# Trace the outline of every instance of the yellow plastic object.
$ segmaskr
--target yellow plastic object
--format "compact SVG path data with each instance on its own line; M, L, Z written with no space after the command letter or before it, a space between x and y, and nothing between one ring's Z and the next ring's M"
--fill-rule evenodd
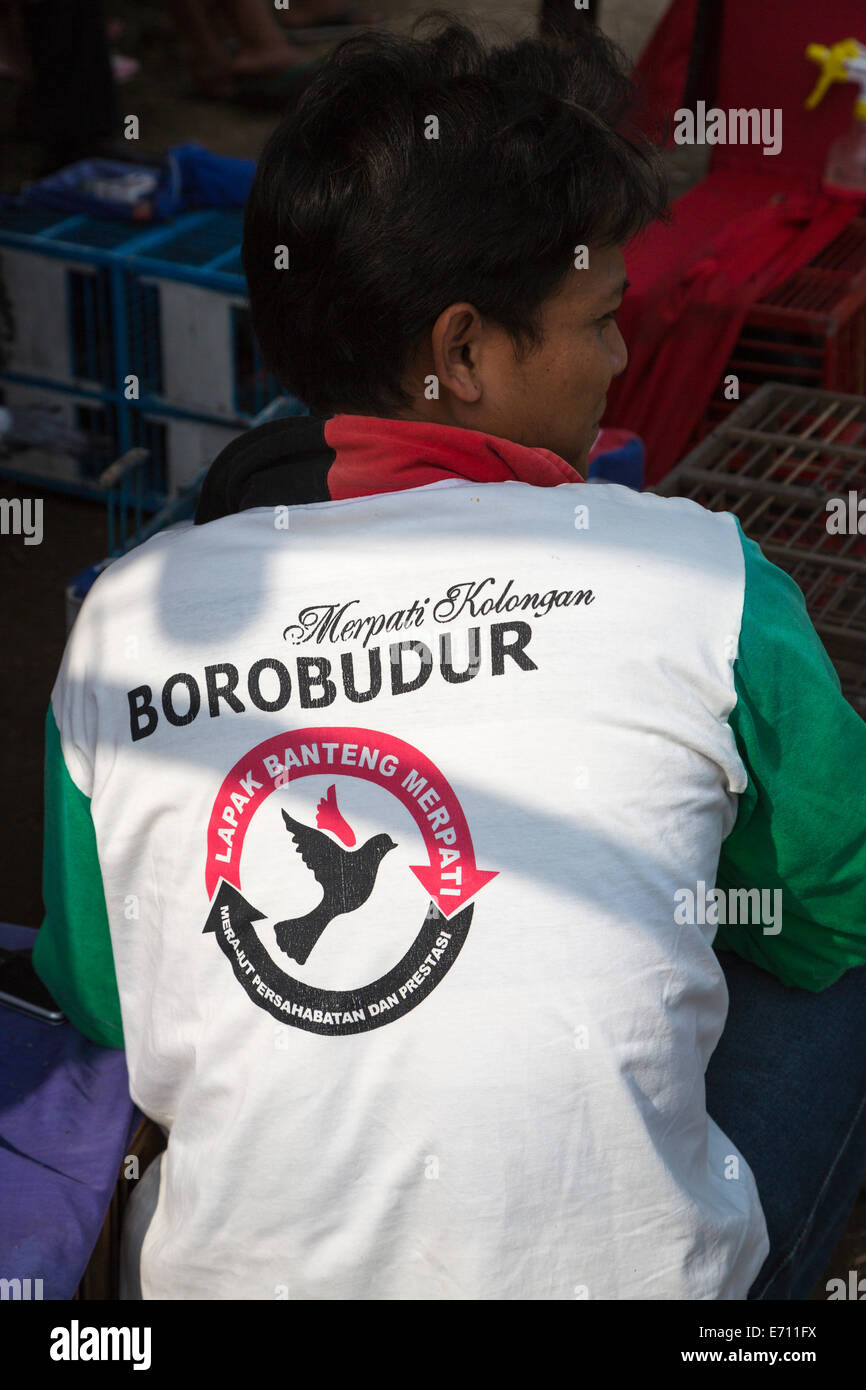
M863 51L861 46L856 39L846 39L828 47L816 43L808 44L805 56L822 65L822 73L815 87L804 103L806 109L812 109L820 102L831 84L836 81L846 82L850 79L845 66L845 60L857 57Z

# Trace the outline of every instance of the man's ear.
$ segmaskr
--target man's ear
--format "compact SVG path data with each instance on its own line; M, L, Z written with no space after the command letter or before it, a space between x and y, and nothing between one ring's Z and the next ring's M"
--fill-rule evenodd
M431 337L433 368L441 386L456 399L467 404L473 404L479 401L482 395L481 366L482 342L484 330L481 316L471 303L461 302L451 305L440 314L433 327Z

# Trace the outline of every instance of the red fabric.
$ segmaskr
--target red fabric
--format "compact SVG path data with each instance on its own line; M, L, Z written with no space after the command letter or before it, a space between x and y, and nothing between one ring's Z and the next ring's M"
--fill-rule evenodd
M710 177L675 204L675 221L669 232L658 224L626 248L627 272L631 286L617 317L630 354L626 371L610 385L606 415L613 424L633 430L643 439L646 450L646 486L656 483L681 459L708 403L722 379L733 348L752 303L807 263L857 215L863 205L804 190L800 181L721 173Z
M413 420L360 416L343 414L325 420L325 442L337 455L328 472L328 491L334 500L419 487L451 476L479 482L517 480L544 487L585 481L579 473L561 458L544 448L528 448L481 432Z
M709 177L674 204L672 226L655 225L626 248L627 273L632 286L617 316L631 359L625 373L610 386L606 419L639 434L646 444L646 485L659 481L687 450L687 445L721 379L751 305L808 262L862 210L863 200L834 199L819 189L829 143L849 126L856 89L853 83L830 89L819 107L808 113L802 106L820 71L804 54L807 42L833 43L848 36L866 38L866 8L861 0L826 0L817 12L804 0L790 0L783 8L756 5L753 0L718 0L724 6L715 105L724 110L753 107L782 110L782 145L778 155L764 155L761 145L712 145ZM682 104L686 67L682 57L694 30L695 0L673 0L637 64L655 108L667 104L671 115Z
M818 106L808 111L803 104L820 76L820 67L806 56L805 49L811 41L829 46L851 36L866 44L866 6L862 0L826 0L817 8L806 0L787 0L783 7L747 0L714 0L722 9L721 42L717 53L709 56L715 64L713 79L705 84L714 94L712 105L725 110L759 108L782 110L782 145L777 155L765 156L760 145L710 145L709 172L735 168L742 172L788 174L795 173L816 182L821 176L831 142L852 125L856 83L833 83ZM683 104L697 9L696 0L672 0L634 65L643 90L646 105L636 124L651 139L660 140L660 129L667 116L668 131L667 147L676 149L672 137L674 112Z
M755 0L725 0L716 105L724 110L755 107L782 110L782 145L778 155L764 156L760 145L720 145L712 147L711 169L798 175L814 184L821 178L830 144L851 127L858 85L851 83L832 83L818 106L808 111L803 105L822 73L819 65L806 57L807 43L814 42L829 46L851 36L866 44L866 6L862 0L824 0L817 6L806 0L787 0L784 5L755 4Z
M697 6L697 0L672 0L646 44L635 67L641 85L644 103L634 123L650 140L673 148L673 128L672 113L681 106L688 72ZM662 139L662 128L667 125L667 139Z

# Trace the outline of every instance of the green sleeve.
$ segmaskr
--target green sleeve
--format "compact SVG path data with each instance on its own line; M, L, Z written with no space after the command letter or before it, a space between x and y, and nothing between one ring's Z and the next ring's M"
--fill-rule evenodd
M714 945L731 950L790 984L818 992L832 984L849 968L866 962L866 723L842 695L838 676L808 616L801 590L787 574L765 558L758 545L740 533L745 561L744 607L734 674L737 701L729 720L749 781L741 796L736 823L722 846L716 885L725 891L735 888L781 889L781 931L767 935L761 923L720 926Z
M46 720L45 817L43 869L44 919L34 946L33 963L36 971L70 1021L91 1040L118 1049L124 1046L121 1016L104 891L89 800L75 784L65 764L61 742L53 711L50 706Z

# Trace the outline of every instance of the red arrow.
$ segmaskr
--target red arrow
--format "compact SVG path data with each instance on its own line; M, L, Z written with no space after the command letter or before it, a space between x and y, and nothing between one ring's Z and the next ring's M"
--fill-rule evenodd
M441 871L433 865L409 866L446 920L458 912L493 878L497 876L498 871L484 871L471 864L456 863L452 868Z

